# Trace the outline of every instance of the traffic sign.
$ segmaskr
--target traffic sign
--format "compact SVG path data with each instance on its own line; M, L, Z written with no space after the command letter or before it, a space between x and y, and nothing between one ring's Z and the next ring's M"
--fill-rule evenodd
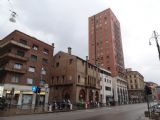
M37 90L37 86L32 86L32 92L36 92Z

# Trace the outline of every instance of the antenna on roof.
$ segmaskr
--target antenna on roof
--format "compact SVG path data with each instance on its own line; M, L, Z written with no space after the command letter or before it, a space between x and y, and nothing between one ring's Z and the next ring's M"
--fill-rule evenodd
M17 14L13 8L13 6L10 0L8 0L10 6L10 10L9 11L11 12L10 16L9 21L15 23L16 22L16 18Z
M17 13L13 11L9 10L11 11L11 18L10 16L9 21L15 23L16 21L16 19L15 19L17 15Z

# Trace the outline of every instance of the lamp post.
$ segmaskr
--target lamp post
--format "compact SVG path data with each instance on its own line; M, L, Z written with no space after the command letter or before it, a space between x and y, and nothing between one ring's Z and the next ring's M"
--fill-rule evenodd
M34 112L38 106L39 108L39 101L40 97L41 87L44 86L43 77L43 75L45 71L45 70L42 66L40 74L40 80L38 80L39 83L38 84L35 89L37 89L35 91L36 95L35 100L36 104L35 102Z
M156 43L159 56L159 61L160 59L160 47L158 41L158 37L159 37L158 33L155 32L157 31L153 31L153 36L150 38L154 38ZM151 41L149 39L149 45L151 45Z

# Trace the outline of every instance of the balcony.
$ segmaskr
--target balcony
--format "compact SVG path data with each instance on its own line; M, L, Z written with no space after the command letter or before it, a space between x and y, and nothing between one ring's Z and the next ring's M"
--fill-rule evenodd
M26 57L21 56L11 53L7 53L5 54L1 56L0 55L0 59L4 58L8 58L17 59L23 61L27 61L29 59Z
M25 74L27 71L26 67L18 68L14 67L14 65L12 64L6 64L5 66L0 68L0 70L12 72L16 73Z
M96 84L90 84L92 83L89 84L85 83L85 86L89 88L96 88Z
M10 47L10 46L14 45L18 47L20 47L24 49L28 50L32 49L28 46L23 44L16 41L10 40L12 41L9 41L0 45L0 48L6 47Z
M70 86L68 85L73 85L73 81L67 81L63 82L57 82L59 83L55 82L52 84L50 85L53 86L68 86L66 85Z

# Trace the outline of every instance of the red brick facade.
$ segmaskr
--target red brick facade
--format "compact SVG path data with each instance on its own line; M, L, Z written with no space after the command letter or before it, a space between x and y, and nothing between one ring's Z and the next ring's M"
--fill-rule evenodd
M89 17L89 60L92 64L96 64L99 65L104 68L107 69L112 72L112 76L121 75L119 76L124 76L124 65L123 50L122 46L121 35L120 24L116 17L111 10L112 9L107 9L93 16Z

